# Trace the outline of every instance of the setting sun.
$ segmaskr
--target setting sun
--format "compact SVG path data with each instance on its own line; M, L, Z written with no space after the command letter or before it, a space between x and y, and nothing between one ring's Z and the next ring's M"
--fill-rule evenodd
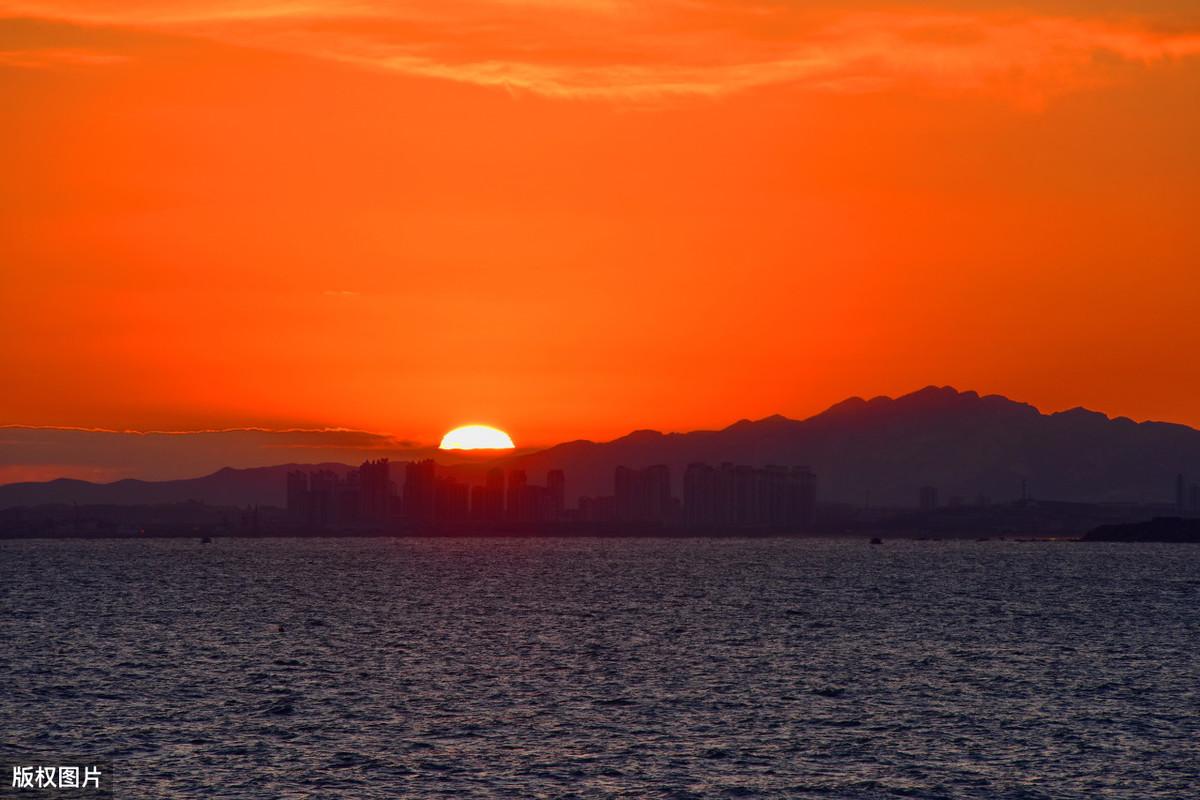
M484 425L467 425L455 429L444 435L439 449L448 450L501 449L512 449L514 444L510 436L503 431L493 427Z

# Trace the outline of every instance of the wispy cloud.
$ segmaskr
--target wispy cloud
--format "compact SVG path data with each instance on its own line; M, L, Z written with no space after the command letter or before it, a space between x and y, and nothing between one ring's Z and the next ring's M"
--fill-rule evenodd
M434 3L402 3L377 0L312 0L305 2L124 3L48 0L0 4L0 11L84 22L172 30L237 44L304 54L370 68L566 98L616 98L642 100L681 95L716 96L774 84L825 92L868 92L903 86L955 92L989 91L1028 103L1113 80L1117 67L1146 66L1200 56L1200 31L1181 23L1167 28L1146 17L1059 16L1026 12L863 11L846 4L841 10L816 12L785 3L662 0L637 4L608 0L446 0Z
M128 477L159 479L191 477L209 473L226 466L244 467L293 462L317 463L330 462L356 463L368 457L387 456L399 459L428 454L433 443L422 444L385 434L341 428L291 429L241 428L185 431L139 431L64 427L0 426L0 482L68 476L95 480Z
M128 56L102 51L67 48L30 48L22 49L0 50L0 65L33 69L43 69L59 67L85 67L121 63L129 60Z

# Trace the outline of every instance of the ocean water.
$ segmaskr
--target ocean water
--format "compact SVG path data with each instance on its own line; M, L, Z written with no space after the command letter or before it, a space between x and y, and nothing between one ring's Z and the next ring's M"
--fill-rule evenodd
M4 541L0 546L0 794L8 797L11 763L53 763L67 752L112 762L118 798L540 798L1200 798L1200 547L1059 543L788 540L489 539L195 541Z

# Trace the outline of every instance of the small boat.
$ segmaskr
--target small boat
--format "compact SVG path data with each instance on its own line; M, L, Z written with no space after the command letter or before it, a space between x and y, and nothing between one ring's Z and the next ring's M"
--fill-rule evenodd
M874 537L870 539L870 545L879 545L883 544L883 540L878 537Z
M211 537L206 536L201 539L201 544L208 544L212 543L212 541Z

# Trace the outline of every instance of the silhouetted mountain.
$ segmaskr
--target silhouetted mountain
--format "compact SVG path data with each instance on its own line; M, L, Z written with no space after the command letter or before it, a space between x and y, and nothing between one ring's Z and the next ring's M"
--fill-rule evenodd
M217 506L285 505L287 471L295 469L315 470L326 469L342 474L350 468L344 464L325 463L313 465L292 464L246 469L224 468L212 474L198 478L157 482L129 479L108 483L95 483L70 479L0 485L0 507L27 506L61 503L129 505L175 503L193 500Z
M998 395L984 396L947 387L930 387L896 398L850 398L805 421L775 416L756 421L742 420L722 430L674 434L640 431L607 443L571 442L512 460L535 476L554 466L566 469L569 495L611 493L612 471L618 464L640 467L656 463L670 464L678 488L682 470L689 462L809 465L817 474L821 502L864 503L869 492L872 505L914 505L921 485L936 486L943 502L957 495L969 502L982 494L998 502L1019 498L1023 479L1031 496L1085 502L1170 500L1177 472L1200 477L1200 431L1181 425L1114 418L1080 408L1050 415Z
M1081 408L1050 414L997 395L984 396L947 387L930 387L896 398L850 398L807 420L793 420L778 415L755 421L742 420L722 430L668 434L643 429L609 442L575 441L490 462L473 459L447 468L475 481L493 464L526 469L532 482L541 482L549 468L566 470L568 497L611 494L614 467L669 464L678 494L683 470L690 462L807 465L817 473L819 501L863 504L869 492L871 505L913 506L921 485L937 486L943 504L956 495L969 502L982 495L999 502L1018 499L1024 479L1031 497L1082 502L1125 501L1164 502L1173 500L1174 477L1181 472L1200 483L1200 431L1181 425L1114 418ZM127 480L105 485L69 480L0 486L0 507L61 502L134 504L198 500L219 505L284 505L285 474L290 468L348 470L342 463L223 470L202 478L159 482ZM393 469L392 479L403 482L403 469Z

